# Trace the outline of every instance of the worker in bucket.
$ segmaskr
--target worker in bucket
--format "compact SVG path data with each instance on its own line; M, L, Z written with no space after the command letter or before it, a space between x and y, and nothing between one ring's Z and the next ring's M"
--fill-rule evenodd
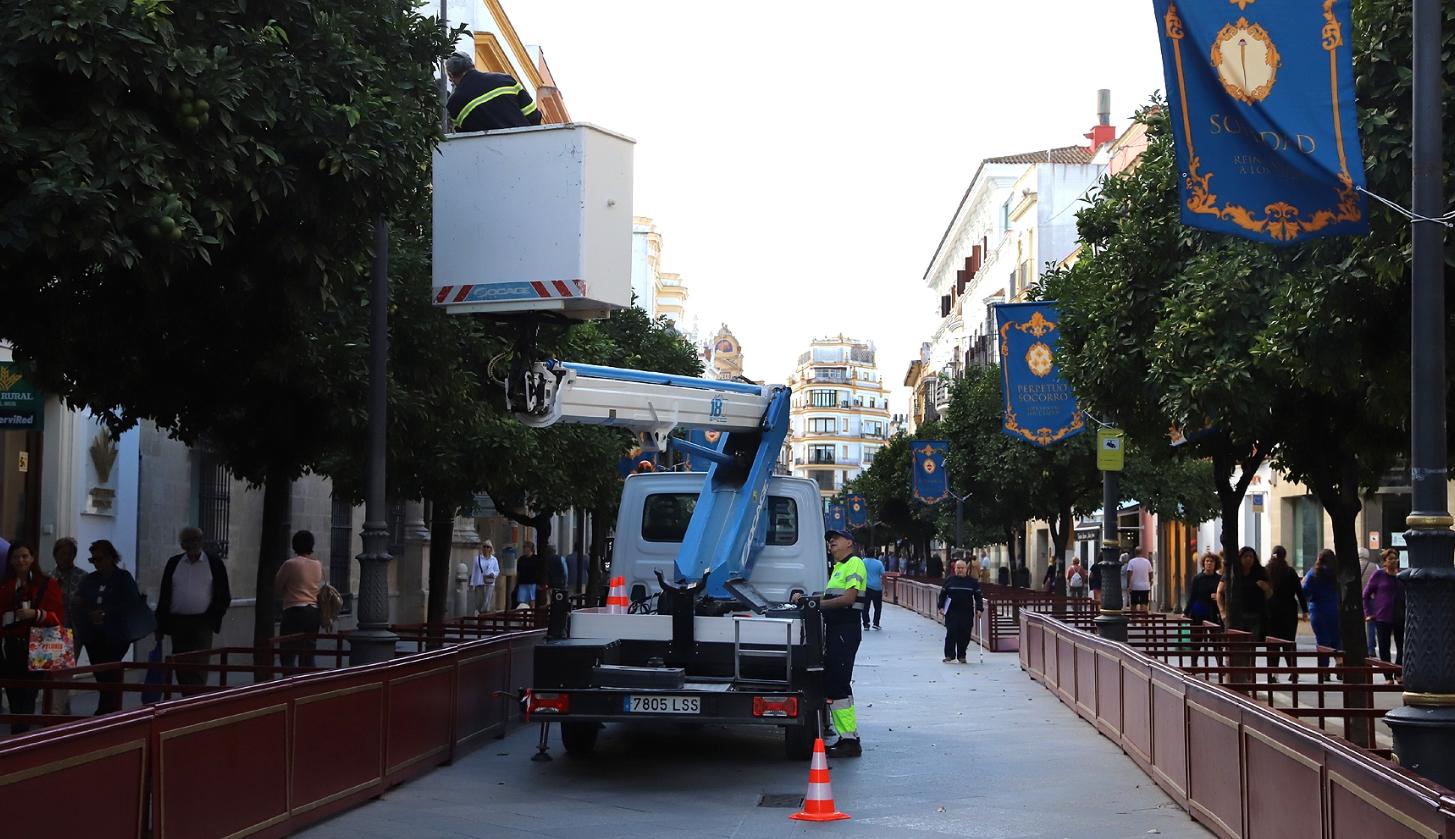
M830 529L826 534L828 549L834 565L821 602L825 638L824 687L833 727L840 738L826 750L830 757L859 757L862 753L851 687L854 662L862 637L861 623L867 585L867 572L863 560L856 554L853 536L844 531Z
M447 108L453 129L458 132L482 131L539 125L542 120L538 107L529 94L515 78L503 73L483 72L475 69L472 59L461 53L456 53L445 60L446 73L454 90L447 103Z

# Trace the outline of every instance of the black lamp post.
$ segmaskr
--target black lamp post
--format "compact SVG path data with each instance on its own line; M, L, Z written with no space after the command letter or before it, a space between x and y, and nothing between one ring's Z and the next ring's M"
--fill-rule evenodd
M1109 640L1123 642L1127 641L1127 620L1124 611L1121 581L1119 526L1119 471L1103 471L1103 528L1101 568L1101 594L1100 613L1094 620L1098 636Z
M358 628L349 636L351 666L393 659L398 638L388 627L388 564L392 558L389 554L385 496L385 469L387 402L388 316L388 227L382 215L376 220L371 292L369 437L366 471L367 476L363 552L358 558L360 564Z
M1431 221L1415 221L1412 230L1412 269L1411 454L1412 506L1406 537L1411 567L1399 575L1405 583L1407 609L1404 642L1404 705L1384 717L1393 732L1395 756L1403 766L1447 787L1455 787L1455 654L1455 613L1448 604L1455 600L1455 534L1447 500L1446 391L1445 372L1444 227ZM1443 215L1442 150L1442 0L1413 0L1413 67L1412 210L1429 220Z

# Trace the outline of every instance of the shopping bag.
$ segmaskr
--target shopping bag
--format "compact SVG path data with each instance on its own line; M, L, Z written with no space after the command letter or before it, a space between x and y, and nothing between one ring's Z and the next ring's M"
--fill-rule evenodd
M75 668L74 640L72 629L64 627L32 627L30 631L28 650L28 670L33 671L47 671Z
M142 704L154 703L161 700L163 693L162 689L169 681L168 669L163 666L162 644L158 642L149 654L147 660L149 665L146 672L144 682L145 687L141 695Z
M145 595L139 595L126 609L123 619L125 637L130 641L135 642L153 634L157 627L156 616L147 603Z

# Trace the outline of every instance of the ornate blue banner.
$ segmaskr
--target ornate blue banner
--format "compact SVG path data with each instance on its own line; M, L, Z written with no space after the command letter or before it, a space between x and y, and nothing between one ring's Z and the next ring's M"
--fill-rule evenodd
M949 495L947 475L945 468L945 457L948 451L948 443L944 441L928 441L920 440L911 442L912 464L911 487L915 499L927 504L935 504Z
M846 529L846 522L845 505L842 503L831 503L825 514L825 529L833 529L842 530Z
M1283 246L1322 236L1363 234L1369 229L1362 187L1366 178L1357 130L1351 53L1349 0L1231 0L1227 2L1155 0L1177 164L1182 175L1181 219L1187 225Z
M1000 344L1003 397L1005 402L1003 430L1009 436L1043 447L1057 443L1085 430L1085 424L1072 389L1060 377L1056 357L1059 319L1055 302L1000 304L995 307Z
M863 496L858 494L853 494L846 497L847 513L847 521L850 527L854 528L865 527L868 523L868 510L866 502Z

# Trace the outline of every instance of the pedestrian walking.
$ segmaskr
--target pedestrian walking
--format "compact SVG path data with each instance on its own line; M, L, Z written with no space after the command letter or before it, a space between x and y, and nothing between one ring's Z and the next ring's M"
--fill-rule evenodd
M825 646L823 683L831 721L839 739L826 750L831 757L859 757L862 751L852 691L853 667L862 636L862 625L857 611L864 609L863 594L867 589L867 576L864 562L854 551L854 538L846 531L830 529L826 534L828 549L834 564L820 606L824 626ZM794 593L792 600L796 602L801 595Z
M1368 584L1374 573L1380 569L1380 563L1368 548L1359 548L1360 562L1360 589L1361 593ZM1377 646L1376 629L1373 622L1365 621L1367 655L1370 659L1377 657Z
M1402 665L1405 603L1404 584L1398 577L1399 567L1399 553L1391 548L1384 551L1381 556L1381 568L1374 572L1363 591L1363 604L1366 622L1375 625L1380 660ZM1396 647L1395 659L1391 659L1391 637ZM1385 680L1392 681L1391 677L1387 675Z
M932 553L928 560L926 576L930 578L940 578L944 576L944 563L939 553Z
M866 574L865 606L861 613L862 617L862 625L864 629L871 629L871 608L873 613L872 618L872 630L879 630L883 603L883 578L886 569L882 560L877 557L872 556L864 558Z
M1267 605L1267 635L1290 643L1283 653L1273 652L1268 656L1268 667L1277 669L1281 658L1292 668L1297 668L1296 639L1300 617L1307 617L1308 607L1306 597L1297 574L1286 560L1287 550L1281 545L1273 547L1266 569L1271 589ZM1278 682L1277 674L1269 673L1269 682ZM1294 671L1290 676L1290 681L1298 682L1298 674Z
M230 587L226 567L220 558L212 556L203 550L204 534L198 527L187 527L179 532L179 541L182 552L169 558L164 565L156 614L157 625L156 639L159 643L164 636L171 636L173 656L211 648L214 633L220 633L223 619L231 603ZM207 683L207 672L183 666L177 669L177 682L182 685L202 685Z
M1228 628L1248 632L1259 643L1265 639L1266 598L1273 592L1265 570L1252 546L1244 546L1239 551L1237 561L1220 583L1217 590L1218 607L1224 623ZM1237 612L1230 615L1227 593L1230 586L1237 586L1236 598Z
M283 667L293 667L296 659L298 666L309 668L314 667L314 654L322 618L318 605L319 593L324 583L322 563L314 557L315 537L310 531L300 530L292 536L292 547L295 555L283 563L275 577L275 593L282 597L283 609L280 630L280 636L302 636L280 642L280 662Z
M1141 554L1144 553L1139 549L1136 554L1127 559L1124 566L1130 605L1133 611L1148 612L1150 607L1150 595L1154 580L1154 572L1151 560Z
M500 562L494 555L493 540L486 539L481 544L471 568L469 583L473 612L478 616L495 610L495 592L496 584L501 572Z
M1089 594L1094 603L1100 604L1101 600L1101 594L1103 583L1103 562L1097 561L1092 564L1089 570L1088 579Z
M567 587L568 571L565 559L555 551L551 544L547 543L542 548L540 556L540 575L539 584L541 588L539 605L549 605L551 591L557 589L563 590Z
M1201 556L1199 573L1194 576L1189 586L1188 601L1183 613L1189 620L1221 626L1222 622L1217 601L1218 591L1222 578L1219 572L1220 559L1215 553L1207 552ZM1192 666L1197 667L1203 658L1199 652L1206 647L1206 631L1193 629ZM1221 657L1217 656L1216 661L1221 667ZM1205 658L1211 662L1215 658L1210 655Z
M944 663L955 661L961 664L967 663L966 656L976 614L984 611L982 592L978 581L968 573L968 564L962 559L955 563L953 575L946 579L939 592L938 603L945 618L946 635L944 646Z
M52 550L54 565L51 575L60 585L65 612L65 626L77 633L81 620L82 610L78 601L81 583L88 573L74 564L78 554L78 544L74 538L63 537L57 540ZM51 707L54 713L61 715L70 715L71 692L63 687L51 690ZM3 562L3 553L0 553L0 562Z
M1068 596L1074 599L1084 599L1087 595L1087 585L1089 581L1089 574L1082 564L1080 557L1073 557L1071 566L1066 570L1066 576Z
M1342 647L1338 625L1339 597L1338 584L1335 571L1336 553L1329 549L1323 549L1316 558L1314 565L1306 574L1302 583L1310 623L1318 646L1340 651ZM1317 663L1321 667L1327 666L1329 657L1320 655Z
M29 637L32 628L62 626L65 621L64 605L59 584L40 570L33 551L26 543L9 542L4 575L0 580L0 678L20 685L4 688L11 714L24 715L33 713L41 675L29 671ZM10 729L12 735L28 731L31 726L23 723L12 723Z
M129 618L133 610L140 609L141 595L133 576L124 568L118 551L109 540L98 540L89 546L89 560L96 570L84 577L77 593L80 606L70 622L75 630L77 646L83 646L92 665L110 664L122 661L134 640L129 633ZM122 710L125 695L118 689L108 689L108 685L118 685L125 680L122 668L109 668L93 673L99 691L96 715Z
M516 587L518 579L518 549L512 545L507 545L499 551L500 577L497 581L497 585L503 592L503 609L511 609L516 603Z
M537 598L538 588L538 579L541 572L540 561L536 554L534 542L527 541L523 545L517 565L517 581L515 599L517 607L521 605L534 606Z

